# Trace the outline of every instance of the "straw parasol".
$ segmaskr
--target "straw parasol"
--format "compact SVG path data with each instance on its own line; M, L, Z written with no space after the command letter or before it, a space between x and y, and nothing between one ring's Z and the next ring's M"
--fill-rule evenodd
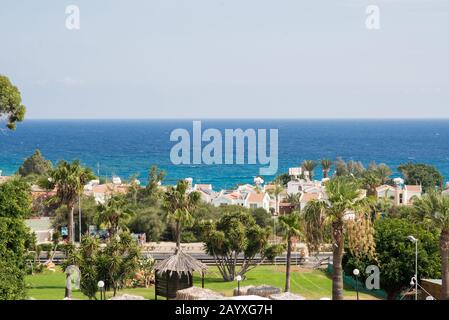
M184 274L185 275L191 274L196 271L202 273L207 272L207 266L201 262L189 255L180 250L175 254L164 260L157 263L155 267L157 274L161 275L164 273L169 273L170 277L173 273L177 273L180 276Z

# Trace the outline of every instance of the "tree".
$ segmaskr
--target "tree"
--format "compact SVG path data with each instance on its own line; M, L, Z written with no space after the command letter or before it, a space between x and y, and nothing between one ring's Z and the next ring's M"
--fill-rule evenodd
M323 172L323 176L324 178L328 178L329 176L329 172L331 168L332 164L332 160L328 159L323 159L320 161L321 163L322 168Z
M31 200L28 185L20 179L13 179L0 185L0 271L0 300L24 299L25 295L25 277L27 248L32 244L32 236L29 231L24 222L24 217L29 215L31 208Z
M56 196L51 200L59 206L65 205L69 211L68 236L70 242L74 243L74 207L84 189L84 186L91 180L95 179L95 177L90 169L81 166L80 162L76 160L71 163L64 161L60 161L54 169L49 174L49 178L41 180L41 185L45 186L48 189L52 190L56 187Z
M255 208L257 209L253 209L251 212L252 217L255 219L256 224L263 228L269 227L271 225L272 221L272 214L268 212L263 208Z
M287 197L285 199L286 202L291 204L294 208L296 210L300 210L300 197L301 197L300 193L297 193L293 194L294 193L287 195Z
M193 218L192 213L195 209L200 201L200 194L197 192L188 192L188 183L184 180L180 180L175 187L169 187L165 193L164 198L164 207L168 214L168 220L175 224L176 252L179 252L180 248L182 230L184 226L191 226L193 223Z
M421 185L425 192L430 189L437 187L442 187L443 182L443 178L439 171L433 166L422 164L407 163L399 166L398 169L404 177L406 185L407 184Z
M89 226L93 225L98 226L98 206L93 196L89 196L81 195L80 200L76 202L73 209L74 213L79 213L81 207L82 220L81 223L81 230L88 230ZM56 209L54 215L52 225L55 230L59 230L63 227L68 225L70 212L66 206L63 206ZM74 218L75 241L79 232L79 219Z
M269 189L269 194L275 197L276 206L276 210L275 211L277 216L279 213L279 201L280 195L284 192L284 188L279 184L275 184L273 188Z
M361 180L364 188L367 189L367 195L370 196L375 196L377 187L381 186L382 184L382 180L380 176L374 171L370 170L366 170L366 171L362 173L362 177Z
M25 115L26 109L24 105L22 105L22 101L20 92L17 87L12 84L8 77L0 74L0 118L5 117L7 120L7 128L11 130L15 130L17 122L23 121Z
M203 240L205 243L206 252L214 257L218 269L225 281L233 281L237 275L244 276L247 272L256 267L267 259L271 260L282 251L282 247L278 246L269 245L268 240L270 233L269 228L262 228L256 224L254 219L250 214L245 211L234 211L230 213L226 213L216 222L205 222L202 224L203 230ZM239 255L243 256L243 261L238 269L237 258ZM260 255L262 257L258 263L255 259L256 255Z
M128 225L129 230L134 233L145 233L147 241L152 241L156 242L160 240L161 236L166 228L166 225L163 218L163 215L160 209L153 207L146 207L142 208L136 209L134 215L129 222Z
M331 224L333 259L332 292L332 296L334 300L343 300L342 261L344 250L345 235L347 234L351 250L356 253L365 252L370 255L374 255L374 241L372 237L372 230L368 216L369 210L369 206L366 199L361 199L360 194L359 183L355 179L348 177L336 177L325 183L328 200L315 200L311 201L306 205L303 216L306 240L313 248L317 248L323 240L323 233L327 224Z
M159 195L159 187L161 183L164 179L166 174L163 170L158 170L157 166L153 165L150 170L148 174L148 182L145 189L145 192L147 196L158 197Z
M291 264L291 255L293 244L293 238L301 236L300 226L301 228L300 221L300 216L298 212L293 212L290 214L281 216L279 219L281 226L284 230L287 243L287 254L286 273L286 277L285 292L289 292L290 288Z
M313 180L314 174L314 170L317 165L316 161L312 160L304 160L302 164L302 168L309 173L309 176L310 180Z
M52 165L51 161L45 159L42 155L39 149L36 149L34 153L29 157L25 159L23 163L18 170L18 174L24 177L31 175L35 175L39 176L46 175L52 170Z
M98 223L106 225L110 237L114 237L120 229L125 231L127 228L127 223L129 219L134 213L128 208L128 204L125 197L122 195L114 194L103 204L98 205Z
M95 297L98 288L97 284L100 280L104 281L106 291L112 289L114 297L118 291L126 286L127 281L133 279L139 269L140 263L140 250L133 238L127 233L119 233L116 237L110 238L105 247L101 248L97 239L90 236L84 236L80 248L70 253L67 264L73 263L78 266L82 275L80 285L81 291L91 299Z
M287 173L283 173L275 178L275 182L276 182L281 185L285 187L291 179L290 175Z
M427 220L435 229L440 231L439 246L441 257L442 290L441 291L442 299L449 300L449 261L448 263L449 255L449 197L442 194L436 191L432 190L421 198L414 201L414 208L416 209L419 220Z
M375 234L376 260L363 256L355 257L349 250L345 256L344 260L344 269L347 274L352 274L353 269L357 268L364 271L368 265L378 265L381 273L380 280L380 288L386 291L388 299L396 299L401 292L410 287L410 281L415 272L415 267L413 262L415 257L415 246L411 242L407 240L407 236L412 235L419 239L418 244L418 254L419 258L418 269L418 274L421 279L426 278L434 278L439 277L439 259L437 239L439 235L427 230L418 224L404 219L388 218L377 220L374 224ZM361 280L364 281L366 276L363 272L360 272Z

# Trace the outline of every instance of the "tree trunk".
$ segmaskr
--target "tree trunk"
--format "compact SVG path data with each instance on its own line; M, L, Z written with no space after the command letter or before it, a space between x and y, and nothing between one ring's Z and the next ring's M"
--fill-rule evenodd
M289 292L290 290L290 286L291 268L291 257L292 245L292 241L291 237L288 237L287 244L287 254L286 271L286 275L285 292Z
M445 300L449 300L449 266L448 262L449 254L449 229L443 229L441 233L440 240L441 263L442 278L442 282L441 299Z
M73 205L68 208L69 209L69 213L68 230L68 239L70 243L74 244L75 241L74 236L75 232L74 231L74 207Z
M334 239L333 250L333 264L332 287L332 300L343 300L343 278L342 263L344 243L343 228L343 221L337 221L332 224L333 241Z
M176 252L174 253L178 253L179 252L181 247L180 246L181 240L180 223L178 220L176 223Z
M323 172L323 178L326 178L324 179L328 178L328 169L324 169Z

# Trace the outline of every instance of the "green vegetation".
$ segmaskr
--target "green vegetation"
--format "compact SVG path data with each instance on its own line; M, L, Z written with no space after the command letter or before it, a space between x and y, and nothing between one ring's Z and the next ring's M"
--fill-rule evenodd
M20 92L17 87L12 84L8 77L0 74L0 117L6 117L7 121L7 128L11 130L15 130L17 122L23 121L26 111L25 105L22 105L22 101Z
M323 297L330 297L332 282L324 272L317 270L305 270L292 267L292 279L291 292L302 295L308 299L319 299ZM65 276L58 267L56 272L46 271L40 274L26 277L26 282L28 286L27 295L38 300L60 300L64 298ZM264 265L250 271L246 274L246 279L241 282L241 286L267 284L282 288L285 282L285 271L284 266L266 266ZM231 282L227 282L222 279L221 275L215 267L211 267L205 277L205 288L219 292L228 296L232 296L232 291L237 285L236 281ZM154 285L147 288L130 288L119 290L116 295L128 294L142 296L148 299L154 299ZM345 288L344 292L346 299L356 299L356 292L351 288ZM84 295L78 290L73 290L73 299L89 299ZM198 274L194 274L194 286L201 286L201 276ZM376 299L375 297L365 294L360 294L361 299ZM108 292L106 296L111 297L113 292ZM96 297L99 298L99 292Z
M374 246L371 227L366 216L368 212L368 206L367 199L360 199L359 182L351 178L343 177L337 177L326 182L326 189L328 196L328 200L315 200L311 201L306 205L304 215L304 228L307 242L313 247L317 248L323 241L324 224L331 225L333 260L333 279L332 298L335 300L343 300L342 260L344 251L345 234L348 234L348 239L351 243L350 249L354 252L362 252L371 256L374 252ZM344 219L347 211L353 211L355 216L353 221Z
M31 201L29 193L28 185L19 179L14 179L0 185L0 271L0 300L7 300L20 299L25 296L25 285L24 280L26 265L27 250L32 244L32 238L27 227L24 225L24 219L29 213L31 209Z
M249 271L259 265L254 260L256 255L260 254L262 257L262 262L266 259L271 260L284 249L275 245L269 245L268 240L270 233L269 228L263 228L257 225L253 217L248 213L244 211L236 211L224 214L217 222L207 222L203 224L204 240L207 253L215 258L219 270L222 276L225 281L233 281L237 275L243 276ZM241 254L244 256L244 262L239 266L236 262L236 257Z
M399 172L401 172L405 179L405 183L408 184L422 185L424 191L427 191L436 187L442 187L443 182L443 178L438 170L433 166L424 164L406 163L408 164L403 164L398 167Z
M352 274L352 270L356 268L363 270L370 265L378 265L381 273L380 282L380 287L387 292L388 299L396 299L401 292L409 288L410 281L415 272L413 262L415 255L415 245L406 239L410 234L418 239L418 253L419 259L418 270L419 278L434 278L439 276L440 272L439 268L440 256L438 250L438 235L430 231L415 223L402 219L394 219L388 218L376 221L374 225L375 229L376 260L365 256L359 257L352 254L349 249L344 258L344 267L346 274ZM362 281L365 281L365 274L361 272Z
M48 174L52 169L52 165L51 161L45 159L42 155L40 150L36 149L34 153L29 157L25 159L23 163L19 168L17 172L20 176L25 177L32 175L37 176L43 176Z

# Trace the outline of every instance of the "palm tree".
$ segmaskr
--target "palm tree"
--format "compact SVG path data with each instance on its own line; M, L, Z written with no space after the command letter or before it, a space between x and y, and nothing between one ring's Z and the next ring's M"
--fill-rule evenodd
M121 195L114 195L103 204L100 204L97 209L98 211L98 222L105 224L108 230L110 238L114 237L120 229L126 229L126 223L129 219L132 214L128 207L128 204L125 197Z
M49 173L49 177L40 184L48 189L52 190L56 188L56 195L52 200L56 202L59 206L66 205L69 211L68 232L68 238L69 242L74 243L74 209L79 197L83 191L86 184L91 180L95 179L95 176L90 169L82 166L78 160L76 160L71 163L64 161L60 161L54 169Z
M448 262L449 256L449 197L442 194L434 190L432 190L426 194L420 199L415 199L414 203L414 207L421 221L422 220L427 220L432 223L433 226L441 231L439 243L441 256L442 286L441 297L445 300L449 300L449 266Z
M275 211L276 215L279 215L279 201L280 195L285 189L279 184L275 184L273 188L269 189L269 194L275 197L276 204L276 208Z
M280 217L279 220L285 232L287 243L287 256L286 271L286 275L285 292L289 292L290 288L291 266L291 254L292 250L293 238L300 236L301 232L300 231L300 216L298 212L292 212L291 214L285 215Z
M310 180L313 180L314 172L313 172L315 168L317 165L316 161L312 160L304 160L302 164L302 168L306 171L308 171Z
M289 203L293 206L295 210L300 210L300 193L293 194L293 193L286 196L285 201Z
M175 187L169 187L164 196L164 207L168 213L168 221L175 223L176 250L176 253L180 251L180 247L182 228L185 226L191 226L193 223L192 211L196 208L200 200L200 194L197 192L188 192L188 183L184 180L180 180Z
M332 165L332 160L328 159L322 159L321 162L320 160L323 171L323 176L324 178L328 178L329 176L329 172Z
M369 209L366 199L360 199L360 192L357 180L346 177L336 177L326 182L326 191L328 196L328 200L314 200L309 202L305 207L303 216L305 233L307 242L317 248L320 243L322 243L323 233L327 224L331 225L333 256L332 294L333 300L343 300L342 262L345 234L347 230L353 230L353 228L345 228L345 225L348 221L348 211L353 212L362 218ZM373 246L372 241L366 247L370 248ZM356 238L351 236L348 240Z

